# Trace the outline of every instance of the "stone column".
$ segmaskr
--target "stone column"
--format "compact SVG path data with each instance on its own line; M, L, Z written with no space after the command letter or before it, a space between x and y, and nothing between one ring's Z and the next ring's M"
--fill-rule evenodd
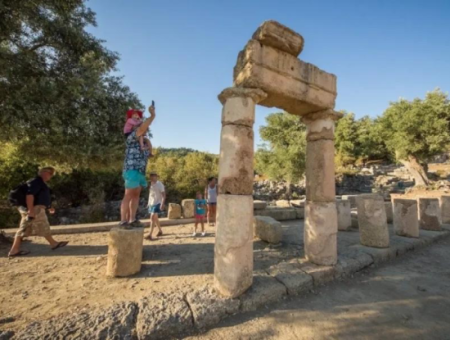
M334 265L337 261L337 232L338 228L335 198L334 140L334 135L335 121L343 115L331 110L324 110L302 117L303 121L307 127L306 168L306 196L305 219L304 238L305 256L309 261L318 265Z
M417 201L414 199L407 199L393 198L393 221L395 234L401 236L408 237L412 237L416 238L419 237L418 212Z
M446 195L442 195L440 199L440 205L442 216L442 223L445 224L450 224L450 196Z
M336 201L337 208L338 222L338 230L342 231L346 231L350 230L352 226L351 213L351 202L347 200L340 200Z
M227 88L219 96L219 100L223 103L221 141L220 147L217 216L214 265L214 284L219 293L227 297L235 298L243 293L252 285L253 277L253 173L253 155L254 151L253 128L256 103L265 98L266 94L260 89Z
M359 195L357 199L358 219L361 245L378 248L389 248L389 234L383 197L379 195L369 194L365 195Z
M440 231L441 229L441 214L439 202L439 198L418 198L418 212L419 224L420 228L425 230Z
M112 277L123 277L132 275L138 273L141 269L143 246L143 240L144 228L139 228L127 230L120 228L112 228L109 234L108 251L107 270L106 275Z

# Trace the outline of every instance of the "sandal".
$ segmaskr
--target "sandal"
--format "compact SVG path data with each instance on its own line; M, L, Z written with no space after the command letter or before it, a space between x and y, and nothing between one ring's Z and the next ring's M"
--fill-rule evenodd
M151 235L149 235L143 238L146 240L153 241L154 240Z
M63 242L58 242L56 246L50 249L55 250L59 248L65 247L69 242L65 241L61 241Z
M16 257L23 256L30 254L30 252L28 251L19 251L18 253L14 254L10 254L9 252L8 257L8 258L12 258Z
M163 232L161 231L159 231L156 236L163 236Z

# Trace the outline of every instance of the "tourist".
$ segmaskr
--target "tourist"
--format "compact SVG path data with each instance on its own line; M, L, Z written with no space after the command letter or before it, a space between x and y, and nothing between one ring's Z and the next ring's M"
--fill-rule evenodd
M145 238L148 240L153 240L152 234L155 224L158 229L157 237L163 235L159 219L159 213L165 209L165 201L166 195L164 185L158 180L158 176L156 172L152 172L150 175L150 185L148 205L150 216L150 230L149 234Z
M125 138L129 138L127 137L142 124L142 120L143 112L139 110L133 109L129 109L127 112L127 118L126 122L124 126L124 134ZM139 141L140 147L142 151L149 150L149 156L152 156L152 145L149 139L145 137L145 134L139 137Z
M125 193L121 205L121 219L120 226L127 227L141 227L142 225L136 217L136 213L138 208L141 190L148 186L145 175L149 154L150 156L149 150L141 150L140 145L139 138L146 134L155 117L155 108L153 105L149 107L150 117L144 120L135 130L130 133L126 139L126 149L123 170L123 177L125 181Z
M17 188L16 190L22 190L21 187L24 189L23 202L18 202L18 208L21 218L20 226L15 236L13 244L8 256L13 257L26 255L31 252L20 250L21 244L24 237L32 235L44 237L49 243L52 250L64 247L69 243L65 241L58 242L51 236L50 225L46 213L47 208L52 215L55 211L54 208L51 208L51 192L46 183L55 175L55 169L51 167L46 167L39 170L38 176L28 182L24 185Z
M195 204L195 224L194 228L193 237L197 237L197 228L199 222L201 225L201 236L203 237L205 236L204 223L207 203L205 199L204 200L202 194L199 190L196 195Z
M216 221L217 196L218 191L218 187L216 183L216 178L212 177L211 177L209 178L208 179L208 184L206 188L205 189L205 197L207 201L208 205L207 219L208 221L209 226L214 226Z

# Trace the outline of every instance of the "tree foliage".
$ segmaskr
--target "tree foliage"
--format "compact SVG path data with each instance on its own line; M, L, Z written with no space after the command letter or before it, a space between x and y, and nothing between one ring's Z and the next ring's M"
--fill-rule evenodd
M255 156L256 164L256 170L274 180L285 180L291 183L299 181L303 176L305 169L306 147L306 127L301 122L299 117L292 114L282 113L273 113L266 117L267 125L260 128L260 136L266 143L258 149Z
M0 142L12 143L18 147L18 153L29 159L78 166L97 164L104 165L117 159L123 153L123 138L121 132L125 118L125 112L128 107L142 107L137 96L124 86L120 77L110 75L115 68L119 56L103 47L103 42L84 30L88 25L96 25L94 13L86 7L83 0L44 0L28 1L2 0L0 7L0 108L2 112L0 120L2 131Z

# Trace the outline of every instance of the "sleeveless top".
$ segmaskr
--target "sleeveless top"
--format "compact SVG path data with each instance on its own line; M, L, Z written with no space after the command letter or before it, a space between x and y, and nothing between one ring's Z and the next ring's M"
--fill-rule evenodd
M217 186L214 186L212 189L209 185L207 186L208 190L208 203L217 203Z

